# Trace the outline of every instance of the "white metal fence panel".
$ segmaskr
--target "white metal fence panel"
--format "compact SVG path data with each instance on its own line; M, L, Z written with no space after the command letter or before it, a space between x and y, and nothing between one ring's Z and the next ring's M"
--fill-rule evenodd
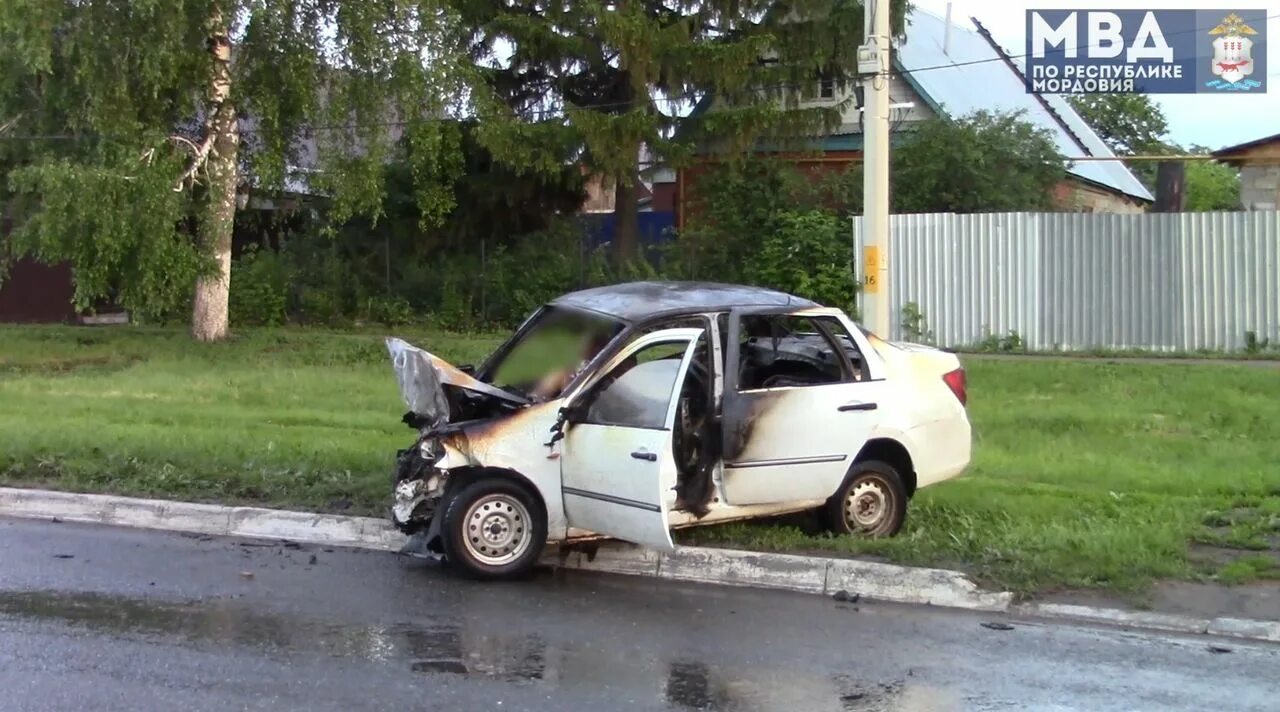
M890 291L894 338L904 337L899 318L906 303L916 303L937 344L954 347L976 344L988 336L1017 332L1028 349L1136 348L1160 350L1234 350L1244 347L1246 331L1280 342L1280 211L1126 215L1066 213L928 214L891 216ZM853 219L854 259L861 259L864 242L861 216Z

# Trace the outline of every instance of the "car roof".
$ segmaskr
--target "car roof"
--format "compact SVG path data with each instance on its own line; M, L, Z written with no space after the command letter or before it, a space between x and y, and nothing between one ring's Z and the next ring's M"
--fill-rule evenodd
M680 281L640 281L586 289L566 294L550 302L551 306L590 311L632 322L663 315L723 311L737 307L793 307L799 309L821 306L809 300L782 292L759 287L708 282Z

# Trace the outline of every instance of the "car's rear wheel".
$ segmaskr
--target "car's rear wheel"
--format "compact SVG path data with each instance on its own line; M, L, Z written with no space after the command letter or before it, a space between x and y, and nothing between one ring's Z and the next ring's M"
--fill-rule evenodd
M826 519L831 529L838 533L875 537L888 537L897 534L905 522L908 497L900 475L892 466L880 461L863 461L855 464L847 476L843 485L828 502L826 508Z
M547 531L546 516L540 502L523 484L507 478L486 477L467 484L448 497L443 509L441 540L448 561L469 576L482 579L506 579L519 577L528 573L536 563L546 542Z

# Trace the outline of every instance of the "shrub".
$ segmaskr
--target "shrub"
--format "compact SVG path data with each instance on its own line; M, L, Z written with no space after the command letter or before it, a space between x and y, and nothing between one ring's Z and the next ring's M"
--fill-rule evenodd
M274 251L261 249L256 245L251 245L245 251L232 269L233 278L229 295L231 324L269 326L283 324L286 318L287 288L289 281L289 271L284 260Z
M389 326L399 326L414 322L414 311L407 299L397 296L389 295L385 296L370 297L366 301L366 318L370 321Z
M904 338L908 341L917 343L930 344L933 340L933 332L928 329L926 318L917 303L909 302L902 307L900 325Z
M1260 354L1268 350L1272 345L1269 338L1260 338L1256 331L1250 330L1245 332L1245 345L1244 349L1247 354L1254 355Z
M974 351L989 353L1016 353L1025 351L1024 340L1018 331L1011 329L1003 335L988 332L985 336L972 347Z
M851 310L858 287L851 260L851 249L847 223L829 212L818 210L779 213L776 229L759 236L758 248L744 255L744 275L749 282L802 296L828 306L835 306Z

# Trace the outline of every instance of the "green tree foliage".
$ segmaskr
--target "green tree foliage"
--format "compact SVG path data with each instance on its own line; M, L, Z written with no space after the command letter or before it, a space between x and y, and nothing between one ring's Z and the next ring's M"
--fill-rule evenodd
M158 313L194 302L193 331L198 338L214 339L226 334L232 224L239 190L272 194L315 153L314 188L332 197L335 221L363 212L378 217L386 189L382 167L398 141L413 175L413 197L425 222L439 222L453 206L451 187L461 165L457 126L439 121L460 89L471 63L461 61L458 27L441 3L430 0L345 1L327 0L11 0L0 5L0 162L9 178L5 188L30 197L31 214L20 215L11 250L73 264L78 305L109 295L135 311Z
M680 162L695 146L713 144L742 150L753 145L758 137L800 126L814 127L835 120L839 113L831 109L797 110L798 87L816 91L818 72L826 72L840 85L848 82L863 28L862 4L851 0L746 0L620 0L611 3L528 0L453 0L464 23L474 28L470 53L485 77L484 90L475 94L482 120L482 139L497 153L522 165L555 168L554 157L573 151L596 173L615 180L618 233L614 242L618 257L628 261L638 254L634 191L638 157L642 144L667 161ZM713 93L726 109L684 117L677 106ZM891 2L896 27L901 28L905 2Z
M1163 110L1146 94L1090 94L1069 96L1070 103L1114 153L1121 156L1144 155L1160 155L1180 152L1178 147L1166 141L1168 122ZM1149 189L1155 186L1157 161L1140 161L1128 165L1130 169Z
M1070 103L1110 148L1119 155L1130 155L1163 152L1168 123L1163 111L1147 94L1082 94L1069 97Z
M666 252L663 268L671 276L689 279L712 279L765 284L831 304L848 305L855 291L848 217L862 212L862 170L856 164L841 172L801 170L785 159L762 158L715 164L693 180L683 231ZM921 122L909 133L902 133L892 158L894 212L979 212L1033 210L1050 207L1053 187L1064 178L1063 160L1050 134L1012 114L979 113L962 119L939 118Z
M760 235L758 251L747 263L746 276L748 282L807 297L824 305L841 307L852 312L858 284L851 260L850 226L849 221L827 210L814 209L804 211L788 210L778 214L779 230Z
M1186 160L1185 164L1184 187L1184 210L1191 212L1236 210L1240 208L1240 185L1239 170L1229 165L1215 161L1203 160ZM1193 146L1189 152L1195 154L1207 154L1209 149L1199 146Z
M566 161L558 172L519 171L503 163L474 139L474 124L458 123L464 170L449 187L456 205L440 224L423 225L424 215L413 193L413 166L397 150L382 171L386 189L376 220L364 214L326 230L303 210L291 214L250 212L242 215L236 230L262 239L262 249L247 249L236 262L237 279L231 293L232 319L237 323L272 323L283 312L289 320L317 324L340 324L358 320L392 324L415 318L457 328L510 324L526 316L530 304L588 284L599 284L607 276L599 271L599 256L587 249L583 228L565 217L581 204L583 176L577 166ZM609 271L607 280L625 277Z
M1073 95L1069 101L1117 155L1208 154L1206 147L1193 146L1186 150L1167 139L1168 123L1163 111L1148 95L1132 94ZM1184 209L1190 211L1233 210L1239 208L1239 179L1237 170L1225 164L1201 160L1189 160L1185 162ZM1154 187L1158 161L1143 161L1131 164L1130 168L1149 188Z
M585 198L585 176L569 154L562 155L552 168L541 171L503 161L476 138L477 126L473 121L462 125L462 144L463 167L452 186L454 206L442 224L427 232L426 238L438 236L444 246L474 248L483 240L489 245L512 244L521 236L547 229L553 217L575 213ZM402 211L417 211L417 203L403 204L402 190L412 185L412 175L406 175L404 163L392 167L387 205L400 204Z
M909 133L905 132L892 158L892 202L894 213L946 212L964 213L1033 210L1052 207L1052 188L1065 177L1063 158L1050 132L1039 128L1015 114L978 113L957 119L943 117L920 122Z
M750 282L753 278L770 272L771 266L755 264L762 259L761 244L766 237L780 234L787 230L794 212L805 213L815 210L830 210L833 214L845 212L849 206L847 202L856 193L857 205L861 206L861 181L857 180L857 190L851 190L849 176L842 174L806 176L791 163L781 159L759 158L716 164L701 174L693 184L686 206L686 223L680 235L669 247L663 261L664 270L672 277L684 279L711 279L730 282ZM846 235L840 242L847 262L850 245Z

